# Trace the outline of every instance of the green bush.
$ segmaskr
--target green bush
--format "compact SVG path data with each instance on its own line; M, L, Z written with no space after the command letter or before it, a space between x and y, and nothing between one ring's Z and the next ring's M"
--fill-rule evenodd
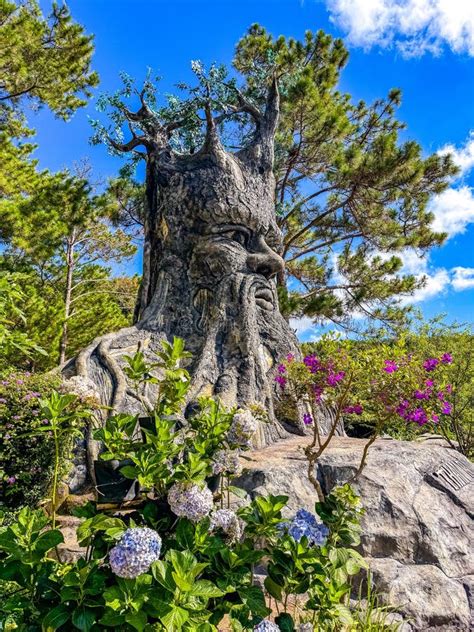
M0 434L2 438L0 449L0 504L7 508L17 508L25 505L34 506L46 495L51 482L54 454L54 446L51 436L47 433L36 434L39 428L49 423L41 414L40 399L48 397L54 389L58 387L60 382L59 376L24 373L11 373L0 378Z
M121 463L121 474L140 483L139 502L132 511L107 512L92 502L76 512L83 520L77 530L78 542L87 549L83 558L73 562L61 562L62 534L40 510L22 509L15 523L0 529L0 580L7 582L0 608L0 629L15 629L26 632L115 630L122 631L214 632L226 616L234 631L273 629L290 632L307 623L305 630L361 630L349 607L351 580L366 564L354 548L359 542L360 501L348 485L340 487L316 504L314 513L301 509L293 516L285 516L286 496L259 497L238 509L230 503L243 495L231 484L239 469L237 456L248 448L257 423L250 411L226 410L217 402L203 398L194 419L185 422L181 414L190 382L188 373L179 366L184 355L181 340L173 344L165 343L157 365L148 366L140 352L128 359L127 375L135 384L136 394L140 399L148 382L159 383L159 398L153 411L145 407L146 424L140 426L140 416L121 414L114 416L96 434L104 443L103 460ZM59 434L71 428L71 396L53 394L42 408ZM279 601L275 629L266 621L272 611L269 605L272 599ZM255 582L255 567L266 569L267 577L264 588ZM158 368L163 378L152 377Z

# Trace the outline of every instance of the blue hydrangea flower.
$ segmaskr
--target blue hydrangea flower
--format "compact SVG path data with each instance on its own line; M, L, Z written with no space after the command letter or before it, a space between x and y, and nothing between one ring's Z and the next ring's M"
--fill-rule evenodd
M125 532L116 546L112 548L109 554L109 562L113 573L119 577L128 578L134 578L148 571L151 564L159 559L162 544L161 539L157 532L148 528L129 528Z
M268 620L262 620L258 625L253 628L254 632L281 632L281 631L278 625Z
M319 522L316 516L310 512L304 509L299 509L296 514L285 526L286 530L290 536L298 542L305 536L307 538L309 546L320 546L324 545L329 534L329 530L323 523Z

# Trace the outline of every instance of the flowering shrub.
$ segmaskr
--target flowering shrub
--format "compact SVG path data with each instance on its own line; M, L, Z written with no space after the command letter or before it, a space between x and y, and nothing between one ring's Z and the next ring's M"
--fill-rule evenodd
M242 492L231 485L236 455L246 448L259 423L250 411L226 411L218 402L202 398L199 411L186 424L179 421L190 377L180 366L182 343L176 340L173 345L165 343L160 365L164 373L155 410L146 410L147 420L138 439L139 416L115 415L96 434L104 443L103 459L122 461L121 472L139 483L140 491L132 512L106 512L93 502L76 511L82 521L77 530L78 543L85 548L84 556L73 562L61 561L62 534L41 510L22 509L15 524L0 528L0 576L10 582L0 605L0 629L90 631L106 629L146 632L150 630L215 632L225 616L236 632L244 630L308 630L339 629L353 619L349 608L350 578L366 565L355 549L359 541L360 502L349 486L339 487L314 506L315 514L301 509L293 517L285 518L287 496L260 497L237 509L230 501ZM43 405L58 431L69 426L71 395L53 394ZM147 381L158 381L140 353L129 359L129 376L135 383L139 398ZM264 588L254 581L255 566L266 569ZM276 618L271 622L272 610L266 602L273 599L279 602ZM210 485L216 476L220 477L212 492Z
M128 528L122 536L118 544L111 549L109 553L109 563L112 572L119 577L128 578L135 578L147 572L153 562L157 561L160 557L161 545L161 539L157 532L148 528Z
M0 435L2 439L0 443L0 503L7 508L14 508L25 505L34 505L46 495L51 482L54 453L54 444L51 437L47 432L37 436L32 435L37 429L48 424L48 420L42 417L40 399L48 396L60 383L56 377L26 373L13 373L0 378Z

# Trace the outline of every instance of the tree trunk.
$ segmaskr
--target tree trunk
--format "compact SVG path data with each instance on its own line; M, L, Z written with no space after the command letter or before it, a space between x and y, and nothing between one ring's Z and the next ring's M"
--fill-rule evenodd
M62 328L59 351L60 359L60 366L65 362L66 358L68 339L68 323L70 315L72 293L72 289L74 265L74 230L73 233L67 240L66 255L66 284L64 294L64 318Z
M64 368L66 376L74 372L95 382L105 404L117 410L137 411L139 405L123 373L123 356L140 347L150 361L154 360L162 338L182 337L193 358L188 368L192 377L188 406L191 411L198 398L204 395L219 397L227 406L249 407L256 403L267 412L269 422L261 424L256 446L267 445L288 434L285 419L275 411L282 392L274 382L279 362L289 354L300 355L296 337L279 310L276 288L277 278L284 271L284 262L281 256L282 240L275 216L273 161L273 139L278 113L278 92L275 82L270 89L265 113L256 117L255 138L247 147L235 154L227 153L220 144L210 112L206 111L208 126L206 140L201 150L193 155L177 155L164 142L147 141L146 195L147 209L143 278L136 310L137 321L133 327L100 338L78 355L74 363ZM304 433L301 412L290 416L293 431ZM151 390L146 396L152 405L154 394Z

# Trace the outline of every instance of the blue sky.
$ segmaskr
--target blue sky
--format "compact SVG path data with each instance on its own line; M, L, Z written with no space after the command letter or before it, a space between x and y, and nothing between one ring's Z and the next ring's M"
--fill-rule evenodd
M403 103L398 116L409 125L404 137L418 140L427 154L449 147L463 170L460 178L433 203L437 227L450 233L447 243L422 261L415 253L404 253L405 269L416 274L426 274L427 286L412 299L428 317L446 311L451 319L473 322L474 306L474 137L471 133L474 128L474 2L468 0L378 0L179 0L69 0L72 14L95 38L94 68L100 73L101 83L95 94L115 90L119 85L118 72L123 71L141 79L150 65L163 78L161 91L171 91L175 82L190 79L190 60L230 63L235 43L251 23L259 22L275 35L301 37L305 31L322 29L345 40L350 52L349 63L343 74L341 89L351 93L354 98L369 101L385 95L392 86L402 88ZM89 118L96 118L95 97L88 106L79 111L68 124L55 119L45 110L30 119L36 130L40 165L56 171L88 156L96 179L115 175L122 161L108 156L104 147L91 147L88 142L91 133ZM297 324L303 340L315 334L307 321ZM129 271L138 268L136 261ZM41 2L45 10L50 4Z

